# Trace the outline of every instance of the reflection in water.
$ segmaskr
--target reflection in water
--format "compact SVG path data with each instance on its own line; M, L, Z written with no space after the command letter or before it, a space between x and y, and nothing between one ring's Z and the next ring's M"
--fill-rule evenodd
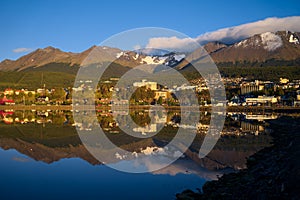
M268 120L273 120L280 116L275 114L251 115L240 113L228 113L222 135L214 149L204 158L200 159L197 155L206 132L209 127L210 113L205 112L201 113L197 112L189 114L192 116L201 114L199 123L194 125L181 123L180 112L176 111L160 112L150 117L149 111L138 111L134 110L129 113L113 113L109 111L101 111L97 112L98 122L86 123L74 123L72 115L72 112L54 111L0 111L1 120L0 147L5 150L14 149L20 153L14 153L12 160L22 165L33 160L54 165L55 161L68 162L65 158L79 158L86 161L91 164L91 168L96 167L100 171L104 169L103 165L88 152L81 142L76 132L75 127L79 128L88 132L94 129L94 123L99 123L109 139L119 147L130 152L130 155L123 155L110 148L114 156L108 159L108 165L126 165L131 162L136 162L138 167L138 155L142 154L148 158L146 166L140 167L155 168L155 163L151 162L151 155L161 156L162 162L169 156L175 156L177 155L168 155L168 150L165 146L174 136L179 128L188 129L196 132L196 138L190 147L178 160L167 167L152 173L157 179L170 179L165 176L158 178L160 176L168 174L177 178L183 176L192 176L197 180L209 180L213 179L229 171L245 168L246 158L262 148L269 145L271 141L269 134L271 130L268 127ZM136 138L129 136L120 129L119 122L113 119L116 114L120 116L117 120L125 120L128 118L122 116L131 116L136 126L127 125L137 134L152 137L140 138ZM173 194L180 191L184 188L194 188L202 186L196 181L194 185L183 185L179 188L173 189ZM1 151L0 156L2 157L9 151ZM152 134L161 128L160 132L152 136ZM117 173L117 172L111 169L111 173ZM14 173L8 169L7 173ZM114 181L119 181L116 177ZM139 175L148 177L148 175Z
M244 167L245 157L252 154L264 146L268 145L270 141L268 125L263 119L276 119L276 115L246 115L239 113L229 113L222 133L222 137L212 152L205 158L196 160L196 155L205 134L209 126L210 113L200 113L201 119L199 123L195 125L185 124L180 124L180 113L176 112L162 112L152 117L151 121L147 118L150 114L145 111L132 111L130 114L133 120L138 126L133 128L133 131L144 135L156 132L158 126L164 126L162 130L156 136L143 139L138 138L133 140L118 128L119 123L115 122L112 113L108 111L103 111L98 113L98 119L101 126L107 134L107 137L117 145L131 152L133 157L140 153L147 155L159 154L164 155L166 154L165 144L173 138L178 127L195 130L197 134L196 138L188 151L184 154L197 163L201 163L201 167L210 169L231 168L238 169ZM37 160L41 160L50 163L63 158L79 157L87 161L92 164L97 164L100 162L95 159L86 151L76 133L74 126L76 126L87 131L92 130L94 124L73 123L72 112L54 111L1 111L1 139L0 143L2 148L6 149L13 148ZM115 157L110 160L113 163L129 158L129 155L121 155L117 152L114 152ZM225 160L220 161L217 154L221 154L225 155L227 153L231 155L226 157L228 162ZM127 120L120 116L119 120ZM244 148L236 150L239 146ZM128 116L125 112L123 116ZM229 161L234 157L234 161ZM233 155L235 151L237 155Z

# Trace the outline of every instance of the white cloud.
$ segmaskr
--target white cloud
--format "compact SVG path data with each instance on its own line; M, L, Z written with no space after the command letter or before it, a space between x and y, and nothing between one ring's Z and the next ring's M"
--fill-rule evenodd
M173 36L175 37L162 37L150 38L146 48L151 48L167 50L173 50L188 49L192 49L196 47L195 44L195 40L191 38L180 38Z
M31 48L25 48L21 47L23 48L19 48L13 49L14 54L15 53L21 53L28 52L32 50Z
M186 50L192 50L196 46L191 44L195 41L199 42L200 44L204 44L211 41L218 41L229 44L240 41L243 39L253 36L253 35L267 32L271 32L282 31L287 30L295 32L300 32L300 16L295 16L291 17L279 18L274 17L254 22L232 27L220 29L216 31L203 34L193 39L191 38L185 38L181 39L176 37L170 37L150 38L147 47L161 49L166 49L179 50L177 49Z
M216 31L208 33L201 35L196 38L200 43L203 43L209 41L219 41L223 42L228 43L236 42L242 39L244 39L254 35L266 32L272 32L288 30L291 31L300 31L300 25L299 27L300 20L300 16L294 16L296 17L276 18L269 18L262 20L233 27L228 28L220 29Z

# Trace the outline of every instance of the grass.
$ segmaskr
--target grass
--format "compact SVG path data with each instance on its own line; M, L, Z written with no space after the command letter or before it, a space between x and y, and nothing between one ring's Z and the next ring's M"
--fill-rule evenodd
M70 74L61 72L35 71L32 71L28 72L0 72L0 89L3 90L6 88L11 88L18 89L25 88L30 90L34 90L41 87L42 87L45 83L47 88L62 87L69 87L73 85L74 84L75 76L74 74Z
M15 71L7 71L9 72L0 71L0 90L7 88L19 89L24 88L32 90L42 87L45 83L47 88L64 87L72 87L78 70L80 66L71 66L70 64L62 63L51 63L37 68L31 67L19 72ZM232 67L218 66L220 72L223 77L246 77L250 79L256 79L265 80L278 81L281 76L291 80L300 79L300 73L299 66L267 66L259 67L255 66L251 67L235 66ZM114 63L113 62L103 75L103 79L107 79L111 77L120 77L131 68ZM192 67L187 67L179 71L189 80L201 77L199 73L195 73L195 69ZM174 79L174 84L178 83L178 78L173 78L167 73L162 73L160 79L161 80L170 80Z

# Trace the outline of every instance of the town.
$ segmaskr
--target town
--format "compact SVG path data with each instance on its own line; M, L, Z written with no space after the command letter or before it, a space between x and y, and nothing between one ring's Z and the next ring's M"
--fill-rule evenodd
M175 85L171 88L161 85L154 81L149 81L145 79L138 82L134 82L132 85L134 89L130 97L126 95L130 89L126 88L117 88L116 85L118 78L109 78L111 79L101 81L97 86L97 89L94 91L91 80L85 80L80 82L78 87L58 88L54 88L48 89L45 84L42 87L35 90L29 90L25 88L19 89L8 88L0 92L0 105L72 105L72 93L80 94L80 98L76 104L91 104L95 103L100 106L105 105L109 106L113 104L150 105L179 106L179 102L176 96L181 93L188 90L192 90L197 96L199 105L204 106L211 106L209 90L204 79L200 78L191 81L191 85ZM279 107L293 107L300 106L300 80L290 80L286 78L281 78L277 81L248 80L247 78L221 78L226 88L226 97L227 101L223 103L230 107L237 106L241 106L246 107L250 106ZM89 92L95 92L94 99L87 98ZM123 98L117 100L113 98L114 93Z

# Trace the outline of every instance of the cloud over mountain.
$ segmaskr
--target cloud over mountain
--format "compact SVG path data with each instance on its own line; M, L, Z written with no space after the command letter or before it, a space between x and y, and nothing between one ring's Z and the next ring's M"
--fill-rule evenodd
M291 17L279 18L274 17L254 22L228 28L220 29L216 31L203 34L195 38L185 38L181 39L176 37L170 37L150 38L146 48L152 48L172 50L183 50L190 51L195 48L195 41L201 44L205 44L212 41L217 41L222 42L227 44L231 44L242 40L257 34L268 32L272 32L288 30L290 31L299 32L300 30L300 16L295 16Z
M197 48L198 45L197 44L195 39L189 38L180 38L173 36L175 37L162 37L150 38L148 43L146 47L147 48L160 49L164 50L177 51L181 51L186 49L191 50Z
M31 48L26 48L23 47L19 48L13 49L13 52L16 53L21 53L28 52L32 50Z

